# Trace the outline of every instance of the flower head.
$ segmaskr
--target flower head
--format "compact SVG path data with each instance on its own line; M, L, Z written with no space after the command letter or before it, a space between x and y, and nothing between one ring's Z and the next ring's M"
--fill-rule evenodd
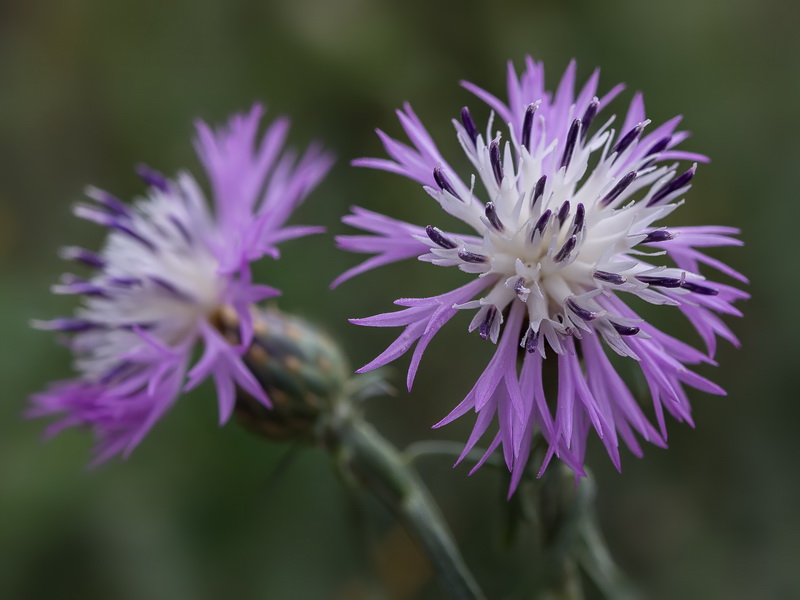
M411 146L378 132L390 159L357 159L353 164L394 172L416 181L450 214L471 228L471 233L448 232L432 225L422 228L356 207L343 221L375 235L338 237L340 248L377 255L343 274L334 284L374 267L413 256L441 267L455 267L475 277L458 289L427 298L404 298L394 302L406 309L352 321L358 325L406 328L399 338L362 370L370 370L396 359L416 344L408 374L409 389L425 349L438 330L460 310L474 311L469 330L496 344L495 354L465 399L438 426L474 410L477 424L465 450L466 455L497 417L498 429L488 450L501 446L515 486L528 459L534 432L540 432L550 445L542 470L555 453L581 475L588 432L594 428L618 469L620 439L638 456L642 451L635 435L662 447L666 442L665 411L680 421L692 421L685 385L720 395L724 390L688 369L686 365L713 361L716 335L738 342L716 313L739 314L731 303L747 295L728 285L707 280L698 270L701 262L744 282L743 276L700 251L703 247L739 245L731 227L663 227L659 222L679 206L704 156L676 149L689 133L677 130L680 116L654 128L645 116L642 94L635 94L622 124L616 129L613 118L601 118L602 112L624 86L598 96L598 70L577 93L573 61L553 94L545 91L543 65L528 58L525 71L519 78L509 63L507 103L468 82L462 85L488 104L507 128L507 134L493 130L493 116L481 131L466 107L454 123L458 139L475 172L469 179L462 178L443 158L424 126L407 104L398 116ZM677 307L701 334L707 352L698 351L640 318L624 301L634 296L653 304ZM607 355L607 349L636 361L649 387L657 427L653 426ZM542 377L544 360L557 362L557 393L546 399Z
M138 172L148 186L147 194L129 206L105 191L89 188L86 195L94 202L76 205L75 215L109 228L104 248L98 254L77 247L63 248L61 257L87 266L95 272L87 278L66 273L53 289L54 293L82 295L82 304L73 317L34 323L39 328L72 334L67 343L75 357L76 378L58 382L32 398L31 416L60 416L49 430L50 434L71 426L89 426L98 437L97 462L132 450L182 393L212 376L218 390L220 423L226 422L234 409L236 385L269 407L269 399L243 363L242 355L252 339L251 304L279 294L278 289L253 283L249 263L266 255L277 258L279 242L321 231L319 227L285 226L290 214L325 175L331 158L313 146L299 159L282 149L289 125L285 119L278 119L259 137L263 108L257 105L248 113L234 116L226 126L215 131L202 122L197 124L196 148L211 183L213 211L195 179L185 171L172 181L144 166ZM232 343L221 334L217 323L227 313L239 326L239 344ZM198 343L204 351L192 366L192 354Z

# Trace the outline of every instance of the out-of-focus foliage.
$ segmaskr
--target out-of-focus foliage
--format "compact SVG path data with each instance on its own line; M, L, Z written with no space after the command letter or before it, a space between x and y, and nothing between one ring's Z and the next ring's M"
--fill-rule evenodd
M624 455L622 476L615 474L598 443L591 453L604 529L619 563L654 598L772 598L800 596L800 483L796 468L800 407L796 400L798 256L794 227L800 210L796 181L800 50L794 26L800 16L795 5L777 0L716 2L464 2L460 4L356 0L228 1L30 0L0 3L0 487L0 597L105 599L364 598L372 576L391 582L398 598L439 598L427 566L378 505L367 502L368 516L363 524L321 452L304 449L286 469L280 466L289 446L265 443L233 424L218 430L210 385L185 397L129 459L85 473L91 440L77 431L40 445L41 424L20 419L28 394L69 372L68 354L47 335L29 330L27 320L69 312L73 299L52 297L46 290L64 268L54 254L61 244L98 245L100 232L68 215L84 184L92 183L130 199L143 190L132 169L140 160L168 173L198 166L190 144L193 118L216 122L258 100L293 118L292 137L299 146L316 136L339 155L339 164L294 220L344 231L337 218L354 202L424 225L442 218L428 196L411 183L386 174L351 169L350 158L381 153L373 127L400 133L392 110L408 99L447 152L457 148L449 121L466 102L483 118L479 103L456 84L462 77L502 94L506 59L521 62L526 52L544 60L553 81L573 56L583 77L601 65L604 89L621 80L644 92L649 116L659 122L681 112L694 136L684 147L712 156L672 223L738 225L748 246L718 254L753 279L745 318L732 324L745 345L738 352L723 343L717 367L702 370L730 391L727 399L693 394L697 430L671 423L669 451L649 448L643 461ZM285 291L280 307L321 323L344 343L354 364L363 364L385 346L392 332L355 328L345 318L390 310L390 300L403 295L429 295L460 280L459 274L415 263L384 268L329 292L327 283L358 258L333 251L329 235L286 243L281 262L261 261L257 275ZM421 466L479 580L493 599L509 594L537 558L524 546L504 547L504 481L490 469L471 478L444 459L428 459ZM468 421L432 433L429 429L463 395L490 351L460 320L442 332L426 355L413 393L371 401L369 416L399 445L424 437L464 440ZM653 312L676 329L689 332L677 316Z

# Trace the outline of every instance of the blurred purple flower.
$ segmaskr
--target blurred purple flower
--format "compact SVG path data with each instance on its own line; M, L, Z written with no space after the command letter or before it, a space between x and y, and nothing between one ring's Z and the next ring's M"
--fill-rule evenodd
M96 270L88 279L67 273L53 289L54 293L82 295L84 301L74 317L34 323L35 327L72 334L67 343L75 357L76 378L55 383L33 397L29 416L58 418L48 429L49 435L75 425L91 428L98 439L95 464L122 452L126 457L181 394L211 376L216 384L221 425L229 419L234 407L237 385L269 407L269 400L251 373L244 366L241 356L253 337L250 304L280 294L276 288L252 283L250 262L267 255L277 259L279 242L322 231L321 227L285 226L288 217L325 175L332 159L313 145L299 160L291 151L281 153L289 125L287 119L278 119L259 137L263 108L257 104L247 113L234 116L226 126L215 131L203 122L197 123L196 149L210 180L214 205L212 213L196 180L185 171L171 181L145 166L137 170L148 186L147 196L127 205L108 193L91 187L86 192L93 203L76 205L75 215L109 228L106 244L100 254L76 247L63 248L61 256ZM233 311L240 322L240 344L232 345L214 326L222 311ZM192 355L198 343L204 351L192 366Z
M437 296L395 301L406 309L351 321L359 325L406 328L393 344L360 371L372 370L398 358L416 344L408 374L409 390L425 349L438 330L460 310L476 310L469 329L498 345L493 358L463 401L437 427L474 410L478 417L461 459L497 419L497 429L486 455L501 445L515 488L528 460L534 433L540 431L550 447L541 467L542 471L555 453L581 476L588 433L594 428L616 467L620 469L619 439L637 456L643 453L635 435L663 447L667 436L664 413L691 424L691 410L683 385L722 395L723 389L686 368L686 364L713 363L716 335L737 343L737 339L715 313L740 315L731 303L748 295L730 286L706 280L698 271L701 262L745 283L745 277L698 250L705 247L740 245L736 229L718 226L661 228L655 224L678 207L703 156L675 149L689 134L676 130L680 117L650 129L641 94L635 94L619 131L610 128L614 119L596 119L623 87L619 85L598 97L599 71L575 94L575 62L570 63L554 95L544 89L544 66L529 59L520 78L508 64L508 104L469 82L462 85L490 106L508 128L506 139L493 129L492 116L482 134L466 107L454 123L458 140L477 175L465 180L450 167L409 105L397 113L411 147L377 131L391 159L359 158L353 164L393 172L415 180L449 213L474 229L471 235L414 226L357 207L343 222L374 235L337 237L341 249L376 255L341 275L333 285L378 266L414 256L438 266L453 266L478 277L459 288ZM700 352L644 321L622 299L629 294L653 304L676 306L687 317L705 342L706 352ZM638 362L651 394L657 427L653 426L608 357L604 346ZM557 394L547 403L541 369L547 355L557 363ZM675 160L695 163L679 174ZM668 256L675 266L663 266L661 256Z

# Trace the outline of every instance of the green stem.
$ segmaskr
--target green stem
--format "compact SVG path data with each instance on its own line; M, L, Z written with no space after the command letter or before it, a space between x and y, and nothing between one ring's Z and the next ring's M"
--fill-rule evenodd
M348 415L329 431L329 443L334 446L343 466L393 511L422 547L431 561L443 587L454 600L483 600L485 597L464 562L442 515L418 475L410 468L400 452L379 434L372 426L356 415Z

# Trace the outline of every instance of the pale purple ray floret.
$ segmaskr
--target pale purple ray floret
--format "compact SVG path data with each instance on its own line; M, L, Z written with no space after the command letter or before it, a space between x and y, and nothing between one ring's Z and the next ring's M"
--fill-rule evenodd
M433 297L396 300L403 310L351 321L359 325L406 328L396 341L360 371L375 369L401 356L416 344L408 373L409 390L424 351L439 329L461 310L476 311L468 329L497 344L495 354L467 396L437 427L471 411L478 415L462 459L492 426L493 430L487 454L501 445L515 488L528 461L534 435L540 433L549 445L540 474L555 454L581 476L589 431L594 428L616 467L620 468L619 440L638 456L643 452L636 436L661 447L666 445L665 413L692 424L686 386L721 395L723 390L686 366L713 362L717 335L739 344L718 314L740 315L732 303L748 295L732 286L707 279L700 272L701 263L744 283L744 276L704 253L706 247L740 245L736 229L725 227L664 227L658 224L680 205L704 156L676 148L689 134L678 130L679 116L655 127L646 119L642 94L635 94L621 124L600 115L623 88L621 84L599 95L597 70L579 91L575 86L576 65L572 61L553 95L545 89L543 65L528 58L521 77L509 63L506 103L471 83L462 84L493 109L487 125L480 130L467 107L453 122L460 145L474 169L467 180L450 167L409 104L397 113L410 145L378 132L390 159L363 158L353 164L393 172L419 182L444 210L473 229L468 235L408 224L357 207L343 221L370 234L336 238L341 249L376 255L337 278L336 284L377 266L412 257L444 267L454 267L477 277L459 288ZM699 351L643 320L623 299L633 296L652 304L676 306L698 331L707 348ZM644 409L608 356L608 350L637 362L649 389L653 409ZM556 392L545 397L544 360L557 363ZM494 130L495 115L508 131Z
M55 293L81 295L82 303L74 317L35 322L37 328L68 333L77 377L55 383L32 397L31 417L57 417L48 430L51 435L73 425L92 429L97 439L95 463L121 453L127 456L184 391L190 390L209 377L215 381L221 425L232 415L237 385L267 406L271 403L241 358L252 339L251 304L280 294L274 287L252 283L250 263L266 255L277 259L279 242L323 231L320 227L285 225L290 215L325 175L332 158L313 145L300 158L283 148L290 123L280 118L259 133L264 108L257 104L249 112L233 116L226 125L215 130L199 121L195 147L211 183L212 208L196 180L185 171L172 180L144 166L137 171L148 186L146 195L129 205L100 189L89 188L86 195L93 201L76 205L75 215L109 228L105 245L98 254L76 246L62 249L62 257L94 271L87 278L68 274L52 289ZM232 312L240 324L238 344L224 338L216 326L222 310ZM193 353L198 344L203 350L193 365Z

